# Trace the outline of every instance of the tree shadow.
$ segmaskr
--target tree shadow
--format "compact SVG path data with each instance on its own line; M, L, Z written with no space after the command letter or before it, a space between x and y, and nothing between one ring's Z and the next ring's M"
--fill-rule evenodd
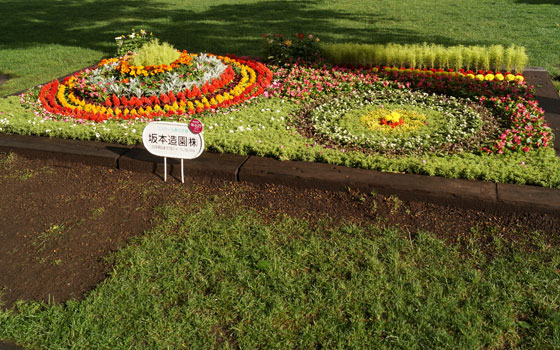
M518 3L533 5L539 5L543 4L556 5L560 5L560 0L516 0L513 2Z
M385 15L377 13L354 14L317 8L318 1L271 1L237 4L214 5L203 11L198 12L187 9L170 9L170 3L135 0L123 2L119 0L101 0L92 2L52 0L29 0L7 3L4 7L5 12L18 15L4 17L0 24L0 31L4 34L0 48L17 48L46 43L82 47L101 51L110 56L114 50L114 37L130 32L130 28L144 28L152 32L163 41L168 41L178 48L196 52L201 51L223 54L232 53L239 55L260 55L262 33L300 33L313 34L328 42L399 43L437 42L448 46L459 43L443 36L428 36L404 29L381 29L363 30L377 21L392 20ZM361 28L348 26L348 23L362 23Z

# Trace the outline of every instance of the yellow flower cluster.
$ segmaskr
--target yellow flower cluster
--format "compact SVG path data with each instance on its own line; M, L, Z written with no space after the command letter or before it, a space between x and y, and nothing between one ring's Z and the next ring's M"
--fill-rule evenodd
M146 76L154 75L159 73L163 73L167 71L171 71L175 68L181 65L191 65L192 63L193 55L187 53L187 51L183 51L178 59L170 64L155 65L143 66L134 66L129 64L129 58L127 57L121 59L115 58L105 59L101 61L98 66L106 65L104 64L119 62L119 65L115 69L123 74L127 74L133 76L137 76L141 75Z
M389 122L397 123L401 119L401 115L400 113L396 111L392 111L392 112L384 116L384 119Z
M360 121L363 126L372 131L380 131L386 133L403 132L407 132L415 130L425 125L426 115L417 112L413 110L403 109L393 109L378 107L373 110L361 116ZM393 123L398 123L401 118L404 123L395 128L382 123L383 120Z
M526 79L521 75L516 75L509 73L505 75L499 72L495 74L490 73L480 74L458 72L438 71L414 69L408 68L403 70L395 67L385 67L382 71L389 72L398 72L400 71L409 73L411 72L424 75L430 76L434 75L439 76L465 77L482 81L491 81L495 80L500 81L504 81L504 80L509 82L514 81L522 82ZM371 69L375 73L379 72L380 70L377 66Z

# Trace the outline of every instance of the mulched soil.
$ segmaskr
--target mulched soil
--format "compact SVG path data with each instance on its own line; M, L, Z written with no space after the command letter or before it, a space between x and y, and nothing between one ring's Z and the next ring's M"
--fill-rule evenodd
M356 192L331 192L319 190L304 190L274 185L260 185L196 178L186 178L185 185L170 177L166 184L158 175L138 173L96 166L86 166L49 160L27 159L19 156L7 163L7 154L0 154L0 300L4 308L10 308L17 299L62 302L71 298L80 298L105 278L111 269L110 253L124 246L130 238L140 235L152 226L159 216L153 208L171 201L191 207L204 204L208 200L225 197L237 200L241 205L260 211L268 220L280 215L288 215L308 220L312 225L322 218L329 218L334 225L341 222L362 223L376 223L389 226L398 225L406 236L413 240L417 231L431 231L451 244L465 241L466 237L473 238L483 251L495 235L530 247L528 237L536 231L541 232L543 241L553 245L560 245L560 216L513 212L497 213L418 202L404 202L393 196L367 195Z

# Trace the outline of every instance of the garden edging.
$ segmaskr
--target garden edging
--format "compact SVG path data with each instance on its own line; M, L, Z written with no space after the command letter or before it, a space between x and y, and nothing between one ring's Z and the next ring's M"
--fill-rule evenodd
M505 184L422 175L386 173L372 170L349 168L344 166L296 161L283 161L253 156L244 156L206 152L196 159L184 161L186 176L214 178L240 182L271 183L292 186L340 191L355 190L368 194L373 192L388 195L395 195L404 200L420 200L452 205L506 211L549 212L560 213L560 189L554 189L532 186ZM142 145L127 146L90 141L66 140L42 137L0 134L0 152L12 152L30 158L46 159L90 165L98 165L139 172L148 172L163 176L163 158L154 156L146 151ZM180 178L180 161L175 159L168 159L168 170L174 178Z

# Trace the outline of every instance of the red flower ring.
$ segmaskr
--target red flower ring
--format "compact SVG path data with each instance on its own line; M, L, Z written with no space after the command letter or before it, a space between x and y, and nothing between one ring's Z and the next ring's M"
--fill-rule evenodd
M228 66L219 78L205 83L200 87L195 85L190 89L182 91L172 91L166 94L128 98L114 94L100 103L86 98L75 81L83 72L79 72L61 81L55 80L43 86L39 95L39 99L44 109L50 113L88 120L99 121L110 119L121 119L152 118L159 117L200 113L207 110L235 105L261 94L272 81L272 72L263 64L252 60L238 59L233 56L215 56Z

